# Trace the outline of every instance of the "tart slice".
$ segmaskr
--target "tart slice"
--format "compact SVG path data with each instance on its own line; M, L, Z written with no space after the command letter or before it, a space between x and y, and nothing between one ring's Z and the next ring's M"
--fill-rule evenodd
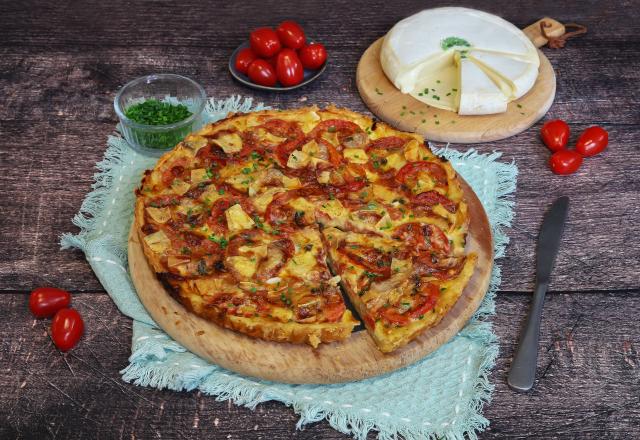
M477 256L473 254L456 257L431 253L420 255L420 251L403 234L414 228L420 236L428 235L434 226L409 223L396 230L396 240L369 234L342 231L336 228L329 228L323 231L329 246L330 263L335 273L340 274L342 285L380 351L387 353L406 345L425 330L438 324L457 301L473 273Z

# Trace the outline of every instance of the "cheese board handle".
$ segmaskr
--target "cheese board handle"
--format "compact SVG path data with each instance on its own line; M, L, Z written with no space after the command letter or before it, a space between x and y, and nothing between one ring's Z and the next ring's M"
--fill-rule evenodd
M542 33L541 28L541 22L546 22L545 30L547 35L551 37L559 37L565 34L565 26L556 20L548 17L545 17L541 19L523 29L523 31L536 47L540 48L549 42Z

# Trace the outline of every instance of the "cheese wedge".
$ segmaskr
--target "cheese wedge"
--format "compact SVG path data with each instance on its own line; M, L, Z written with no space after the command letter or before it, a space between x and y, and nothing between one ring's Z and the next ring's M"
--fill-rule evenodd
M424 10L397 23L385 36L381 50L380 59L383 70L392 83L403 93L409 94L416 99L434 107L457 112L463 115L490 114L506 111L508 102L522 96L532 88L538 73L539 61L537 49L520 29L501 18L481 11L458 7L445 7Z
M412 97L433 107L439 108L456 112L457 110L458 93L460 89L458 67L452 56L449 64L428 74L422 74L419 79L415 84L415 88L409 92Z
M537 78L538 72L538 66L532 63L501 55L492 53L477 51L470 52L469 58L479 66L483 71L490 78L512 99L518 99L529 91L533 86Z
M460 61L460 83L462 84L461 93L459 94L458 111L459 115L474 115L491 114L505 112L508 104L508 98L492 80L472 61L468 58L462 58Z

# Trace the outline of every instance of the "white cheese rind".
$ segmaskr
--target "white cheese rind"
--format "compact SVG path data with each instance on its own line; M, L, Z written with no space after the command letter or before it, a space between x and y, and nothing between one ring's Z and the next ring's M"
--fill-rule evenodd
M537 51L535 47L522 31L512 24L497 16L484 12L472 9L460 7L444 7L424 10L397 23L386 36L383 48L384 53L383 60L398 61L402 69L411 67L425 61L442 52L441 44L444 39L450 37L457 37L467 40L474 48L489 51L511 54L533 60L538 58Z

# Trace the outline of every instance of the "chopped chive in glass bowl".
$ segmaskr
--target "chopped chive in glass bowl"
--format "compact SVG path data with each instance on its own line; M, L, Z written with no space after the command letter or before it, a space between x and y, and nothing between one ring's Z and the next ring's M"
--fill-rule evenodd
M190 133L199 129L202 124L202 115L206 102L206 94L201 85L186 77L173 74L153 74L136 79L126 84L117 94L114 101L114 107L120 121L119 128L128 143L134 150L147 155L158 156L174 147Z

